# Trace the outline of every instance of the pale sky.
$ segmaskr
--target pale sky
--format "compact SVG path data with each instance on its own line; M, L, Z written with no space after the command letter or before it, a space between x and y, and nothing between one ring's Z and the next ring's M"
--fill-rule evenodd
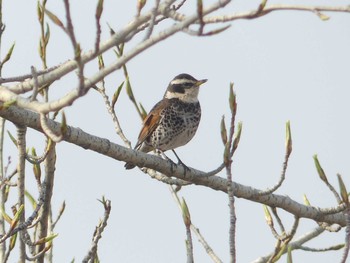
M314 13L285 11L273 13L259 19L234 21L230 29L217 36L200 38L180 33L151 48L132 60L127 65L136 99L148 110L161 99L170 80L179 73L188 73L199 79L209 79L201 89L199 97L202 108L202 119L196 136L189 144L178 149L177 153L187 165L205 171L210 171L222 163L223 149L220 134L220 122L222 114L229 120L228 92L229 83L234 81L238 107L237 120L244 122L241 142L233 160L233 177L236 182L263 190L275 184L279 178L284 156L285 122L291 120L293 147L285 182L276 193L289 196L302 204L305 193L313 205L325 208L337 205L336 201L328 189L318 178L312 157L316 153L330 181L338 189L336 173L341 173L346 184L350 184L349 139L350 130L349 119L350 14L328 13L330 20L322 21ZM53 200L55 216L61 203L66 200L66 210L55 231L59 234L54 243L54 262L81 261L89 248L94 229L103 214L102 206L97 200L104 196L112 201L112 210L108 225L99 244L99 255L101 262L143 263L148 262L186 262L185 240L186 236L181 214L166 185L152 179L137 169L124 171L125 164L63 142L57 146L57 164ZM41 69L38 53L39 27L36 16L36 1L11 0L3 2L3 11L6 28L1 48L2 58L14 40L16 45L11 61L3 68L3 77L15 76L29 73L31 64ZM228 197L223 193L197 186L188 186L180 190L190 209L192 220L224 263L229 259L228 237L229 221ZM237 234L237 262L250 262L273 251L275 242L265 221L262 205L236 198ZM98 93L93 90L66 110L68 124L121 145L121 140L115 133L113 124ZM94 47L95 33L94 9L97 1L77 1L71 0L72 16L78 41L86 52ZM102 41L108 38L107 21L116 31L134 18L136 1L106 1L101 23L103 27ZM124 91L123 91L115 108L124 132L134 146L142 123ZM72 58L73 52L68 38L50 21L51 39L48 49L48 65L53 66ZM332 262L340 260L342 251L319 253L297 251L292 254L295 262ZM332 246L344 241L344 229L339 233L325 233L306 245L318 248ZM74 74L52 85L54 99L77 86ZM227 13L248 10L257 6L259 2L238 0L231 3L226 9ZM123 79L120 71L106 78L107 93L111 96ZM205 263L211 261L195 237L193 237L195 261ZM43 138L31 129L27 138L28 148L39 144L38 151L42 150ZM47 8L64 20L63 1L48 1ZM296 238L318 226L314 221L302 219ZM16 164L16 149L7 137L5 155L12 155L12 169ZM325 1L302 1L307 4L332 5L348 5L347 1ZM27 187L36 193L35 183L28 164ZM281 216L289 230L293 216L280 211ZM86 67L87 77L97 71L97 61ZM143 33L125 47L129 50L145 37ZM106 65L116 59L112 51L105 55ZM292 3L301 1L269 1L268 3ZM9 123L6 128L15 134L15 127ZM155 2L148 1L147 9ZM214 1L203 1L206 6ZM217 176L226 176L224 171ZM14 256L9 262L15 262Z

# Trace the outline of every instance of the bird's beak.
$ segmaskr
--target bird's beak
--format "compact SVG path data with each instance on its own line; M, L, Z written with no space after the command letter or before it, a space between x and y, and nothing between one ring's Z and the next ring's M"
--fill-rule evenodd
M195 85L198 87L208 81L206 80L208 79L204 79L202 80L198 80Z

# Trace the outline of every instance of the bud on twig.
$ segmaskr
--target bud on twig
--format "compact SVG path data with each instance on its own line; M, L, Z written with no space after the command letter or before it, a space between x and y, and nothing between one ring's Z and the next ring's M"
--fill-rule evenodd
M191 225L191 221L190 214L189 210L184 198L182 198L181 207L183 219L186 226L189 227Z
M229 103L232 115L235 116L237 107L236 100L236 96L233 90L234 84L232 81L230 84L230 86Z
M24 205L22 204L16 212L14 217L11 222L10 231L12 231L16 226L17 225L24 210Z
M316 10L315 11L316 15L323 21L326 21L330 19L330 17Z
M35 177L38 182L40 182L41 178L41 168L39 163L34 163L33 166L33 172ZM33 146L32 150L32 154L35 158L37 156L35 148Z
M13 249L15 246L17 238L17 234L19 233L14 234L12 237L11 235L9 247L10 251L13 250Z
M223 114L221 121L220 128L222 141L224 145L225 146L227 142L227 132L225 122L225 118Z
M37 206L37 203L33 196L26 190L25 191L25 195L27 199L28 199L31 204L34 210Z
M15 46L15 43L13 43L9 50L4 58L1 63L2 65L6 63L6 62L10 60L12 54Z
M59 235L57 234L51 233L51 234L38 240L33 244L35 245L44 244L48 242L50 242Z
M62 117L61 124L60 128L62 136L63 135L65 135L67 131L67 126L66 117L64 111L62 111Z
M349 202L348 193L345 185L340 174L337 174L339 184L340 192L342 199L345 204L349 205Z
M58 26L64 29L64 25L58 17L54 14L48 10L46 9L44 9L45 14L50 18L53 23L54 23Z
M10 132L10 131L7 130L7 132L11 140L15 145L17 148L18 146L18 145L17 141L14 137Z
M75 59L80 59L82 50L81 47L81 46L78 42L75 48Z
M3 218L3 220L4 218L6 222L10 223L12 222L12 218L6 213L4 209L5 209L4 206L1 205L0 208L1 214Z
M267 206L265 205L263 205L264 212L265 216L265 219L267 223L269 226L273 226L274 224L273 225L273 220L269 210Z
M96 8L96 12L95 15L96 19L98 19L99 20L102 14L103 10L103 6L104 0L99 0Z
M287 155L289 156L291 154L292 150L292 139L290 125L290 121L287 121L286 124L286 139L285 143Z
M233 143L233 148L234 150L237 149L238 145L240 141L242 129L242 122L238 122L237 129L237 131L236 131Z
M48 43L50 38L50 29L49 24L46 24L46 30L44 38L44 43L46 47Z
M325 181L323 182L328 183L328 180L324 171L319 162L317 155L315 154L313 157L314 161L318 174L322 181Z
M304 194L303 196L304 204L308 206L310 206L311 205L306 195Z
M65 202L64 200L59 210L59 214L63 214L64 211L66 206Z
M130 100L134 103L136 103L135 99L131 86L128 76L126 79L126 89L127 95L128 95Z
M98 57L98 62L99 70L103 69L105 67L103 57L104 56L100 55Z
M41 25L42 21L43 23L43 19L44 15L43 17L42 6L40 4L39 0L37 3L37 11L38 19Z
M111 105L113 109L118 99L123 86L124 84L124 80L118 87L116 91L115 91L113 95Z

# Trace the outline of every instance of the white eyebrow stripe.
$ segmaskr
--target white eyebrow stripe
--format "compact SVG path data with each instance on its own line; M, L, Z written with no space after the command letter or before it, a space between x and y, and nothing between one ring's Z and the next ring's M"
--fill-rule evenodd
M186 84L184 83L194 84L197 82L192 80L186 79L176 79L174 81L173 79L170 83L171 85Z

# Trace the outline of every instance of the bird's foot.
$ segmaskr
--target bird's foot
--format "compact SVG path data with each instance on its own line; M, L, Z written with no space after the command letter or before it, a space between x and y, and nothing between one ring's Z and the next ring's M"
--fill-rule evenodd
M186 172L191 170L188 166L184 164L174 150L172 150L178 161L178 164L176 165L180 165L183 166L184 170L184 175L186 175Z
M183 166L184 170L184 174L186 175L186 172L192 170L179 159L178 162L177 166L178 165L179 165Z

